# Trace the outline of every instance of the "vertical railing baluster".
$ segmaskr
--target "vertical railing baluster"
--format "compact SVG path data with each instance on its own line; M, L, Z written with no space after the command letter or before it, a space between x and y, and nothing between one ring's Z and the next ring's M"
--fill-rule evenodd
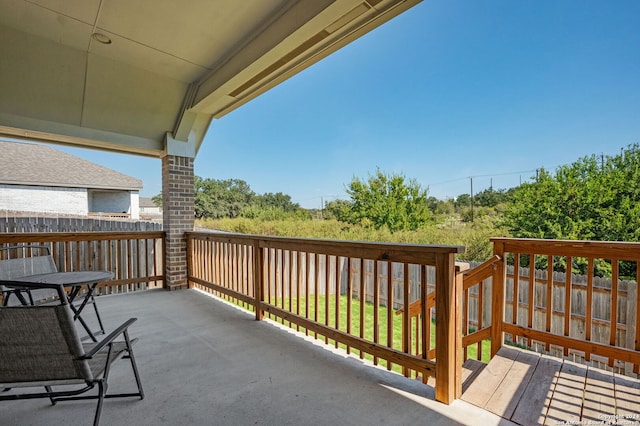
M507 263L505 259L504 243L499 241L493 241L494 250L494 254L500 257L498 265L494 270L492 281L492 311L491 334L491 359L495 356L504 343L503 329L502 324L504 320L504 301L506 281L506 269Z
M610 333L610 337L609 344L612 346L616 346L617 342L617 330L618 308L619 265L619 260L616 258L612 258L611 261L612 270L611 287ZM613 367L615 359L609 356L609 361L608 363L609 367Z
M484 281L481 281L477 284L478 288L477 316L477 330L482 330L484 326L483 318L484 306ZM477 342L477 360L482 360L482 341ZM466 360L466 352L464 355L464 360ZM468 327L467 330L468 333Z
M351 268L352 264L352 258L350 257L345 258L347 274L346 291L346 331L348 334L352 334L352 314L353 306L352 308L353 296L353 276ZM347 344L346 350L349 355L351 352L351 347Z
M335 329L340 331L340 313L341 291L341 281L340 260L340 256L336 256L335 259ZM339 343L336 339L335 343L335 347L337 348L339 347Z
M422 358L425 360L429 359L429 352L431 348L431 309L428 302L428 294L427 265L421 265L420 270L421 284L420 289L421 307L422 315L421 313L422 329L422 343L423 349ZM422 379L426 383L428 378L426 377Z
M305 318L309 320L309 314L311 291L311 262L312 254L308 252L305 255L306 264L305 289ZM307 336L309 335L309 331L307 327L305 327L305 335Z
M297 250L296 255L296 270L297 274L296 279L296 314L300 316L301 305L302 289L303 269L302 252ZM299 324L296 324L296 331L300 330Z
M571 299L572 277L572 262L573 260L571 256L567 256L566 259L565 291L564 310L564 335L568 337L570 336L571 316ZM568 356L569 352L569 348L564 345L563 350L564 356Z
M588 261L586 298L585 321L585 341L591 341L592 329L593 307L593 297L594 275L594 258L589 256ZM585 361L590 361L591 357L590 352L585 352Z
M406 276L403 281L403 313L402 317L403 325L402 329L403 331L403 335L402 339L403 345L403 352L409 354L411 353L411 315L410 304L411 306L410 297L410 287L408 284ZM403 367L403 373L407 378L409 375L409 370L405 367ZM404 272L406 273L406 268ZM407 265L405 262L405 266Z
M294 271L294 251L289 249L289 283L288 290L289 288L288 303L288 308L289 312L294 312L293 305L293 293ZM291 327L291 322L290 325Z
M380 285L380 278L379 263L376 259L374 262L374 270L373 293L373 339L374 343L379 343L379 309L380 301L379 297ZM373 361L374 365L378 365L378 357L374 355ZM391 271L387 270L387 280L391 279Z
M513 293L512 300L513 298L512 307L512 324L518 324L519 304L519 293L520 271L520 253L513 253L514 257L513 288ZM517 343L517 336L513 336L514 343Z
M553 286L554 278L553 280L554 268L554 257L550 255L547 258L547 270L546 293L546 321L545 328L548 333L550 333L552 328L553 312ZM548 351L550 350L550 344L547 342L545 345L545 350Z
M314 301L314 321L317 323L319 319L319 303L320 281L320 254L316 253L314 255L315 265L314 288L315 292ZM318 335L317 331L314 331L314 337L316 340Z
M640 351L640 314L639 310L640 306L640 261L636 259L636 292L635 307L634 311L635 315L635 343L634 348L636 351ZM633 372L636 374L640 373L640 364L633 364Z
M330 315L329 316L330 304L330 283L331 269L330 267L331 259L329 255L325 253L325 304L324 308L325 310L324 321L324 325L329 325L329 321ZM328 336L325 335L325 344L329 343L328 342Z
M254 274L254 279L253 283L254 287L254 301L255 319L258 321L264 319L264 312L262 309L262 303L264 296L264 253L262 248L260 247L259 240L255 240L253 243L253 252L254 262L253 266Z
M535 272L535 253L530 253L529 268L528 302L528 326L531 330L533 327L533 321L535 310L535 285L536 281ZM528 346L531 347L532 345L532 339L528 339Z
M365 335L365 328L366 324L365 320L366 312L366 273L365 275L366 261L360 257L359 261L360 267L360 318L359 316L360 324L360 335L359 337L364 339ZM362 350L359 350L360 359L364 359L364 354Z
M394 333L394 320L395 316L393 310L393 305L394 301L393 296L394 282L392 279L387 281L387 346L393 349ZM392 270L392 262L387 260L387 270ZM387 370L392 370L392 365L391 361L387 360Z

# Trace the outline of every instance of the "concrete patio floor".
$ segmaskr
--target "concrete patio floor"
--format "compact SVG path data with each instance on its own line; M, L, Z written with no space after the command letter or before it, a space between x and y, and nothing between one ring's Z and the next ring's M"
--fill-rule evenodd
M108 331L132 316L139 319L130 329L131 336L140 338L134 348L145 392L145 399L105 400L101 421L103 425L358 425L512 425L508 421L460 400L448 406L435 401L433 388L373 366L343 352L323 345L268 320L256 322L252 314L196 290L174 291L153 290L144 292L98 297L98 305ZM42 400L0 402L0 425L74 425L91 424L96 401L61 402L54 407ZM109 381L111 392L127 392L135 387L128 360L116 362Z

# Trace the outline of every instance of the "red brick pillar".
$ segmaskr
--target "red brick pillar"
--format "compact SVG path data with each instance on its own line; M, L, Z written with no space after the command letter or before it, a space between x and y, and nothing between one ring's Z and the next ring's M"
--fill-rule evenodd
M171 155L166 155L162 160L163 228L165 232L165 246L166 250L164 262L165 274L164 288L170 290L188 288L187 277L187 253L185 232L194 230L194 201L195 197L194 184L194 158Z

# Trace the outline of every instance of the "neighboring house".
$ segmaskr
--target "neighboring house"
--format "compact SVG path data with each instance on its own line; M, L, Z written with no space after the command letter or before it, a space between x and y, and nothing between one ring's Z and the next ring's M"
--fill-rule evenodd
M144 219L162 219L162 208L158 206L153 202L151 198L140 197L139 201L140 213L140 217Z
M84 216L98 214L127 217L139 220L139 192L142 188L142 182L137 179L45 145L17 142L0 141L0 210L59 214L80 215Z

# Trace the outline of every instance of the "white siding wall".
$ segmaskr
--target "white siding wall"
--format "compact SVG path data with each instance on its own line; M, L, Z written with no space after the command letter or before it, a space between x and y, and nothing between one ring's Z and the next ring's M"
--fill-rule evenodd
M131 219L136 219L136 220L140 218L139 196L139 195L138 191L131 191L130 194L130 209Z
M88 211L88 195L86 189L74 188L62 188L31 186L7 185L0 185L0 210L6 210L82 215L87 215Z

